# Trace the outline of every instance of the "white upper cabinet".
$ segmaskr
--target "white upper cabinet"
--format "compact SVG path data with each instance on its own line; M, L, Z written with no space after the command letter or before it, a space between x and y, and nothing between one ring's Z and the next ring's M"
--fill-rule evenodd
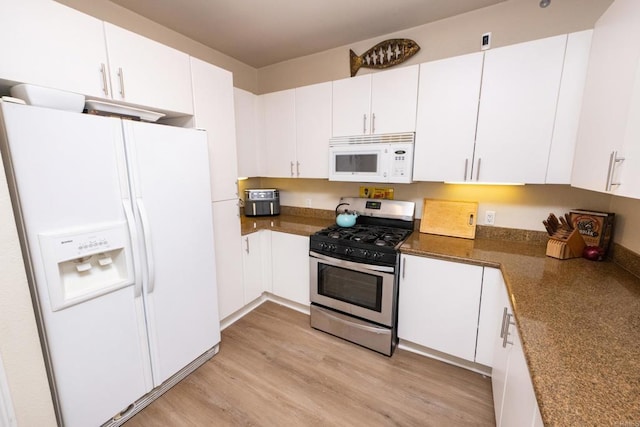
M549 184L569 184L571 180L571 175L584 89L586 78L593 29L580 32L568 34L567 44L561 81L552 140L545 182Z
M632 0L616 0L599 19L594 28L592 43L575 154L571 184L577 187L640 199L640 97L640 2Z
M417 103L418 77L419 66L415 65L366 75L339 80L333 82L333 136L347 136L369 134L380 134L415 131L415 123Z
M413 180L420 181L511 183L567 183L570 169L589 45L589 35L571 35L568 47L567 35L563 35L421 64ZM560 90L564 71L566 87ZM550 152L553 157L549 166Z
M238 199L237 179L238 175L237 165L233 81L232 73L195 58L191 58L191 66L194 101L194 113L195 127L207 130L210 164L212 201Z
M331 134L331 82L297 88L265 94L259 97L258 107L260 122L259 138L264 160L264 176L271 177L296 178L328 178L328 145Z
M27 83L79 93L94 97L105 97L109 91L107 55L104 45L103 22L51 0L2 1L3 23L0 27L0 40L3 40L2 57L0 64L0 79L13 83Z
M257 138L258 126L257 121L259 116L258 111L258 97L252 93L238 88L234 88L234 102L236 133L236 147L238 162L238 177L254 177L261 176L260 163L260 146Z
M138 105L149 108L154 108L189 115L193 114L193 106L189 55L121 28L105 22L104 26L109 62L109 70L111 78L111 95L112 99Z
M260 96L261 123L260 127L261 141L265 162L265 177L294 177L296 172L296 134L295 111L295 89L281 91L265 94Z
M318 84L295 88L295 112L296 134L296 165L295 169L296 177L307 178L328 178L328 146L331 135L332 105L332 82L326 82Z
M473 156L483 60L483 53L480 52L421 64L420 71L413 180L418 181L464 181L470 179Z
M480 105L478 115L474 164L472 168L473 180L484 182L544 183L553 130L567 36L562 35L491 50L485 52Z

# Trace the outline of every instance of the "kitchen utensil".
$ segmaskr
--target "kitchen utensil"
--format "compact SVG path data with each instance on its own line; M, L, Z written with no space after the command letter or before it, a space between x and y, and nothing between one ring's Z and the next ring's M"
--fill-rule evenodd
M420 226L420 232L454 237L458 237L471 239L475 239L477 211L478 202L451 201L428 199L424 199L423 210Z
M338 213L338 207L345 205L349 205L349 203L341 203L336 206L335 212L336 214L336 224L341 227L351 227L355 225L358 216L357 212L353 211L349 212L346 208L342 213Z

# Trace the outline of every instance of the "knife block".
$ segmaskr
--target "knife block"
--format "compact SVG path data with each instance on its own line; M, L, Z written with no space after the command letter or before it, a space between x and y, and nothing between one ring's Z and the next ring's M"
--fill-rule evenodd
M567 259L581 257L585 246L586 246L584 239L577 229L570 232L562 230L557 231L553 236L550 236L546 250L546 255L558 259Z

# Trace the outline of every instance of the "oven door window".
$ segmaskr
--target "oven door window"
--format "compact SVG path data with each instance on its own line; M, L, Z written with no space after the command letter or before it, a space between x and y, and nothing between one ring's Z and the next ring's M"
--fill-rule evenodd
M382 311L383 277L379 275L365 273L343 268L320 263L318 266L318 281L317 288L318 294L345 302L378 312Z
M336 153L335 156L335 171L338 173L378 173L378 154Z

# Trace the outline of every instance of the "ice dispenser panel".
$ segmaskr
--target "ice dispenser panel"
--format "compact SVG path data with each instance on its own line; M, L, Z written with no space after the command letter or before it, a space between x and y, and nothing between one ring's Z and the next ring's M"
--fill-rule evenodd
M127 222L117 222L57 232L45 233L39 235L51 307L54 312L65 308L133 284L134 278Z

